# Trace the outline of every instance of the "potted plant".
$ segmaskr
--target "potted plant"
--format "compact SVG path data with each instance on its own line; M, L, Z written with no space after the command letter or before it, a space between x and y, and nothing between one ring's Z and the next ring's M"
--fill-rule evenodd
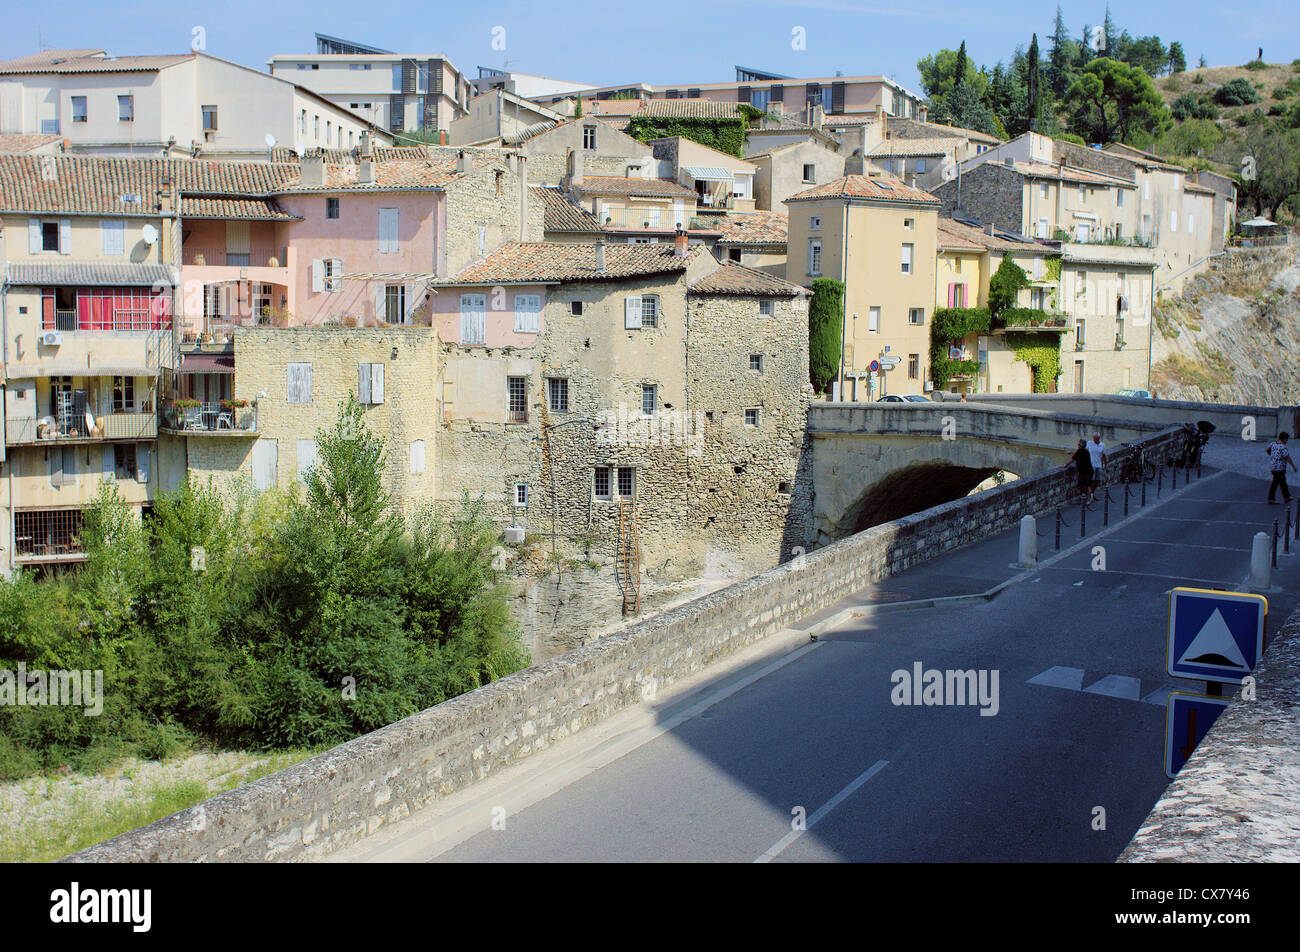
M231 411L248 407L250 402L247 399L239 398L233 399L223 399L220 404L222 410Z

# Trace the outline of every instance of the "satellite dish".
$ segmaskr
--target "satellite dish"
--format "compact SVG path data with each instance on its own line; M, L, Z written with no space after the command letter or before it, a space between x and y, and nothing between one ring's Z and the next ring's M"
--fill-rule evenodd
M151 246L157 241L158 235L157 229L152 224L145 224L142 229L142 236L145 243Z
M276 138L272 134L268 133L263 137L269 149L272 149L276 146L277 142Z

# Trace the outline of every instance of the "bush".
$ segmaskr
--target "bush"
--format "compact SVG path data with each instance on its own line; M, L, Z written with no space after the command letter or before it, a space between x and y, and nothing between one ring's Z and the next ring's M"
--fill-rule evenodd
M1278 100L1284 100L1290 97L1292 91L1286 86L1279 86L1274 88L1271 94L1271 98Z
M810 381L816 393L825 393L831 389L831 382L838 377L841 354L841 342L843 319L843 301L844 283L830 278L818 278L811 283L812 297L809 306L809 367Z
M1282 103L1273 103L1268 107L1267 115L1272 116L1279 116L1287 114L1288 110Z
M1217 90L1214 97L1216 103L1225 106L1237 106L1250 104L1258 101L1259 97L1252 84L1242 78L1237 78L1226 83Z
M1244 69L1255 71L1266 69L1268 64L1260 59L1255 60L1242 65Z
M1196 73L1192 81L1195 84L1204 84L1204 79L1201 73Z
M1170 107L1173 118L1179 121L1185 121L1191 119L1213 119L1218 117L1218 110L1210 103L1190 93L1185 93L1174 101Z

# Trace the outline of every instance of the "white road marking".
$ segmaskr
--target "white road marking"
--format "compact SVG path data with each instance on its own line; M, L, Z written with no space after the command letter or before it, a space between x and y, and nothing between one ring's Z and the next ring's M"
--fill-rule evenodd
M1220 579L1204 579L1151 573L1137 572L1107 567L1105 575L1116 576L1154 578L1177 582L1181 585L1187 585L1191 583L1203 583L1209 586L1224 586L1228 584L1226 580ZM1092 575L1093 570L1082 568L1074 568L1062 566L1046 566L1047 570L1062 572L1087 572ZM1082 582L1072 583L1077 586L1083 584Z
M1129 700L1139 700L1141 696L1141 684L1140 679L1132 677L1116 675L1107 675L1095 683L1084 689L1084 693L1091 693Z
M1076 690L1081 689L1084 670L1078 668L1059 666L1054 666L1028 680L1027 683Z
M1142 698L1143 702L1163 707L1165 706L1169 695L1176 690L1186 690L1172 685L1163 685Z
M887 760L879 760L861 774L825 804L807 818L804 828L790 832L756 859L754 863L768 863L822 819L888 764Z

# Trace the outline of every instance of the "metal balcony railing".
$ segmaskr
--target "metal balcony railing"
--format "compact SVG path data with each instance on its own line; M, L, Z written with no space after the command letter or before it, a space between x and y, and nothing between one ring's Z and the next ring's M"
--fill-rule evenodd
M151 440L157 437L157 415L152 412L145 413L123 412L97 413L92 411L93 425L88 426L84 416L79 419L68 414L61 418L49 417L7 417L5 423L6 445L71 442L89 442L109 440Z
M69 310L55 310L54 329L58 331L75 332L78 328L77 314L74 308Z
M256 432L256 413L251 406L236 406L229 404L224 406L220 403L206 402L196 406L183 406L169 402L164 404L165 425L171 429L194 433L220 433L235 434Z

